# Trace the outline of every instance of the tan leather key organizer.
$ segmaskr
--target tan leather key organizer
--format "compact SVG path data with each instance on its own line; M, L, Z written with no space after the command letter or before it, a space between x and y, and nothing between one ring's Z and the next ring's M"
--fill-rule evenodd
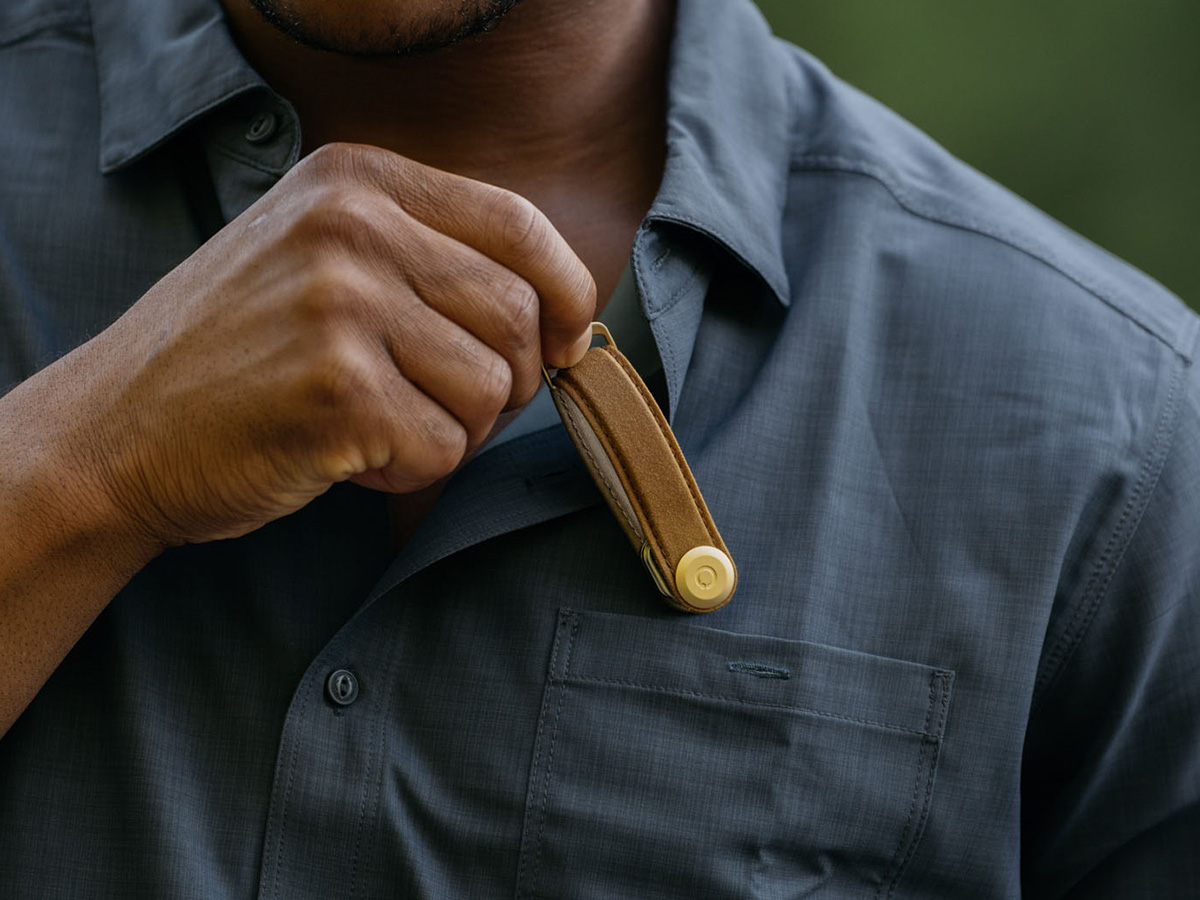
M577 365L546 377L555 404L568 433L609 506L661 592L672 606L691 613L711 612L727 603L736 588L737 571L668 423L648 389L601 323L592 323L593 334L603 336L606 344L591 348Z

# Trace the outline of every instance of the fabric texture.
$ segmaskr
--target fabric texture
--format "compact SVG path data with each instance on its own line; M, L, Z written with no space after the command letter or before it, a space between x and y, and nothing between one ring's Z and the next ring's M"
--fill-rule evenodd
M740 573L734 601L704 618L666 608L557 423L500 443L459 472L403 553L392 553L385 498L347 485L244 538L169 550L138 575L99 618L0 744L0 898L151 898L1182 897L1200 894L1200 394L1196 317L1158 286L975 173L799 50L776 41L746 0L680 0L670 68L667 171L630 256L635 291L661 360L663 405ZM0 386L9 387L98 332L297 161L301 137L294 113L240 58L214 0L8 0L0 13ZM246 133L265 114L276 124L268 139Z

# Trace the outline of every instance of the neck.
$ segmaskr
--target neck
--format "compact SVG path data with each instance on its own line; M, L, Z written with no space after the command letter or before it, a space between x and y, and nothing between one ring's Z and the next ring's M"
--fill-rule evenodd
M600 297L607 298L623 269L637 228L657 191L665 156L665 72L673 10L668 0L572 0L524 0L488 34L425 55L406 58L356 58L297 45L260 19L247 0L224 0L234 35L250 63L298 110L306 151L331 141L362 142L384 147L428 165L498 185L522 194L542 209L593 272Z

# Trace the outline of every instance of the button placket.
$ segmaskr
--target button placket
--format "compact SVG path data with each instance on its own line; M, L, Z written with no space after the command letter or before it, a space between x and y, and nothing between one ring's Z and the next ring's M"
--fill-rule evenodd
M299 139L298 126L287 103L277 97L256 94L235 99L228 109L206 121L203 137L212 180L224 221L231 221L271 188L299 157Z

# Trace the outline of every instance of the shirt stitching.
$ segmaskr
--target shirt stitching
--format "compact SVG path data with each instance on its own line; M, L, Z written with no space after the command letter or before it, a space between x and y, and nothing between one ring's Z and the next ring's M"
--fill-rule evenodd
M908 848L891 879L886 896L890 900L895 894L896 889L916 850L928 817L936 769L940 753L940 742L927 736L921 743L921 752L918 759L917 780L914 791L913 805L905 829L906 834L920 793L921 776L926 770L924 763L925 750L929 750L930 757L924 781L925 785L924 798L919 816L911 832L907 834ZM936 733L941 735L944 731L950 692L950 675L944 672L935 672L930 683L930 706L927 714L926 732L929 728L929 719L935 707L940 708ZM880 895L884 891L881 884Z
M532 851L522 848L517 876L517 899L529 895L523 888L530 851L536 857L540 856L540 843L545 811L539 805L535 807L535 798L539 785L535 780L531 782L528 804L530 812L536 811L538 819L538 832ZM540 776L540 763L543 750L543 736L551 699L551 692L547 691L544 695L535 738L535 748L531 771L536 776ZM536 871L533 863L529 866L532 871ZM556 640L555 655L558 649ZM556 688L561 694L562 688ZM544 783L544 776L540 780ZM553 668L553 656L551 665Z
M56 27L67 26L76 26L87 27L90 23L87 15L82 15L77 11L62 11L45 14L31 19L27 21L0 31L0 48L16 44L31 38L39 32Z
M546 810L552 778L552 768L554 753L566 695L565 687L560 686L558 690L559 696L554 718L554 724L546 757L546 769L543 781L543 791L539 806L539 815L540 819L533 863L530 878L529 896L535 896L540 864L546 820ZM570 656L579 626L579 618L571 615L571 628L564 653L563 669L564 675L569 673Z
M1065 630L1048 655L1044 666L1035 679L1031 709L1037 708L1078 647L1100 607L1116 572L1148 506L1173 445L1181 408L1182 384L1189 366L1182 364L1176 367L1148 454L1144 460L1134 487L1108 540L1095 565Z
M896 732L940 740L940 736L917 729L864 718L833 713L795 704L777 703L651 684L636 681L595 676L571 675L558 679L561 683L577 682L592 683L634 688L673 695L699 698L759 707L792 711L845 722L874 727Z
M544 746L544 736L553 692L558 690L560 703L558 709L561 713L561 687L548 687L544 693L534 743L534 754L530 771L531 775L527 803L526 823L523 829L520 858L517 875L517 899L526 896L533 891L532 881L528 892L524 888L527 863L531 879L536 881L536 867L541 848L540 843L544 825L544 806L535 803L539 786L544 788L543 795L548 792L547 775L541 772L540 764ZM578 625L578 618L571 611L560 611L548 671L548 683L555 685L555 673L560 652L565 655L567 651L563 646L565 626L571 623L571 641ZM539 826L536 837L530 836L535 820ZM531 849L526 847L526 836L533 842ZM529 857L531 852L535 858L531 864ZM557 729L557 718L553 727Z
M220 143L214 141L211 145L214 152L236 162L277 178L286 173L294 164L292 157L295 152L295 140L290 152L289 161L280 166L271 166L249 155L240 153Z
M776 283L758 266L751 262L733 248L732 243L709 223L677 213L665 214L653 212L649 215L653 221L683 226L714 242L766 285L776 300L786 306L789 301L789 295L783 286ZM680 287L673 292L666 302L652 311L651 318L656 318L672 309L697 280L712 274L712 268L701 263L693 267L690 275ZM644 286L644 279L639 278L639 284ZM652 264L652 269L657 271L657 267Z
M358 868L363 840L363 834L370 792L370 787L375 779L372 778L374 765L383 739L382 727L377 726L376 733L372 742L370 751L365 758L355 838L351 855L348 874L347 900L353 900L357 893ZM381 721L385 718L380 716Z
M826 170L868 177L882 185L906 211L932 222L974 233L997 241L1045 265L1083 289L1117 313L1156 338L1177 354L1192 361L1182 348L1186 341L1162 333L1160 329L1142 320L1132 311L1120 305L1106 294L1100 286L1077 272L1069 270L1057 261L1039 252L1018 235L977 219L929 209L910 192L899 185L894 177L884 169L864 160L856 160L834 154L802 154L792 159L791 167L793 171L807 171Z
M274 842L275 866L274 882L272 893L278 897L282 875L283 849L283 839L286 828L286 819L296 775L301 741L294 739L291 753L288 760L287 780L283 799L280 807ZM302 681L301 690L313 688L316 679L310 675ZM268 833L272 824L268 817L267 825ZM288 729L285 723L284 735L286 739Z
M382 779L378 776L372 779L370 775L373 762L378 761L381 772L384 767L383 762L387 757L387 724L390 720L388 712L392 707L399 680L396 675L403 654L396 652L389 655L390 661L383 674L383 683L388 686L381 709L384 714L377 717L371 753L367 761L357 834L350 869L348 900L352 900L357 895L359 866L364 838L364 828L367 817L368 796L373 792L370 817L374 819L378 814L382 791Z
M147 141L127 138L106 139L102 127L101 136L101 173L109 174L146 157L167 143L186 126L196 121L233 99L262 88L262 84L247 81L237 83L212 100L177 117L157 137ZM101 122L112 115L107 92L101 90Z
M885 874L903 869L902 864L897 868L898 859L909 838L919 799L925 755L928 749L926 741L921 740L909 810L898 841L889 861ZM937 678L936 674L930 679L929 692L929 701L926 712L924 732L928 733L937 696ZM898 879L893 877L881 883L875 896L879 897L885 895L890 897Z

